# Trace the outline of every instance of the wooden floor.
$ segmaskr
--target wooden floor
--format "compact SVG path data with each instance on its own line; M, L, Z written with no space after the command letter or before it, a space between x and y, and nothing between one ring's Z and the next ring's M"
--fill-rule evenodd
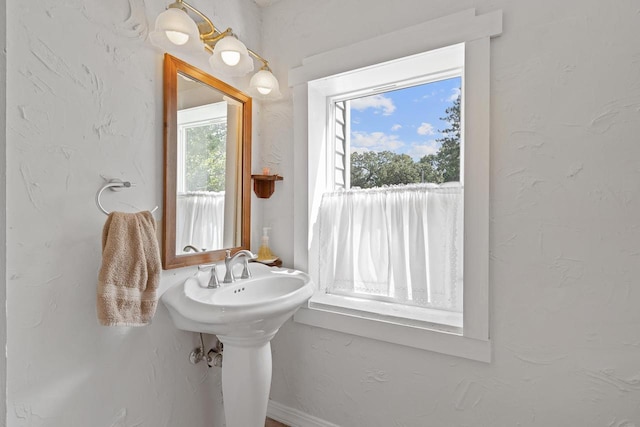
M265 427L288 427L286 425L268 418L266 420Z

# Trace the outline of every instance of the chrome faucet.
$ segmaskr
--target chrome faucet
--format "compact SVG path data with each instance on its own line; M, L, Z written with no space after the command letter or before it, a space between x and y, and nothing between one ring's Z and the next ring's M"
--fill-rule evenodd
M227 249L225 259L225 263L226 271L223 283L233 283L236 279L233 274L232 269L233 266L238 259L242 257L243 259L243 270L240 278L245 279L251 277L251 274L248 268L248 259L257 259L257 256L251 252L247 250L241 250L232 256L231 255L231 251Z

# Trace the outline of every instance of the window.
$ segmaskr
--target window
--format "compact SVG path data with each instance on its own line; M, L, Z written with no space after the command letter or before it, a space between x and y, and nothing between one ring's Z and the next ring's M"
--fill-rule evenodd
M476 17L474 11L468 11L304 60L303 66L290 72L290 83L294 88L295 111L302 113L294 117L294 132L308 137L306 156L308 200L296 204L298 213L307 213L307 239L296 239L297 249L304 249L308 256L295 264L299 268L307 268L319 287L306 309L302 309L293 317L299 322L390 342L484 361L490 360L488 320L488 209L489 37L501 32L501 12ZM408 124L424 136L433 133L434 139L422 138L417 145L392 133L361 130L363 105L378 105L381 124L384 113L396 105L388 99L435 85L458 85L458 129L454 120L448 120L449 128L436 127L431 119ZM443 141L458 132L460 154L456 160L455 144ZM445 47L423 48L439 38ZM420 43L407 35L411 33L428 42ZM353 60L367 51L366 60Z
M320 249L317 278L325 304L351 305L361 310L375 313L391 311L394 317L432 322L435 313L440 325L454 331L462 329L462 199L463 195L460 177L460 116L462 71L458 66L463 60L461 47L457 47L459 57L446 79L434 80L429 77L406 86L399 82L388 82L384 90L371 95L357 92L326 98L335 131L327 142L328 151L335 153L333 168L334 183L323 193L318 215Z

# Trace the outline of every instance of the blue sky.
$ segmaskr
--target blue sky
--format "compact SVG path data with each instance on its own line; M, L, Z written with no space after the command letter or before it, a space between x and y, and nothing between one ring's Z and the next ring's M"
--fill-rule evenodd
M445 111L460 93L461 77L449 79L379 94L351 100L351 152L382 151L386 150L410 155L415 161L426 155L436 153L440 146L435 140L441 138L441 130L446 129L449 125L439 118L446 116Z

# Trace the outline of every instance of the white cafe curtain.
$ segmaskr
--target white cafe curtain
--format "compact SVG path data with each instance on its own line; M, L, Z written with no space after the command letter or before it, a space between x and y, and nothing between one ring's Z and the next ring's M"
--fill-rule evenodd
M188 244L200 249L214 250L223 248L225 192L194 191L178 194L177 198L176 233L176 250L178 254L184 253L183 248Z
M327 293L402 303L410 305L456 311L462 311L462 257L463 225L462 186L458 183L422 184L330 192L323 195L318 217L320 251L319 274L321 285Z

